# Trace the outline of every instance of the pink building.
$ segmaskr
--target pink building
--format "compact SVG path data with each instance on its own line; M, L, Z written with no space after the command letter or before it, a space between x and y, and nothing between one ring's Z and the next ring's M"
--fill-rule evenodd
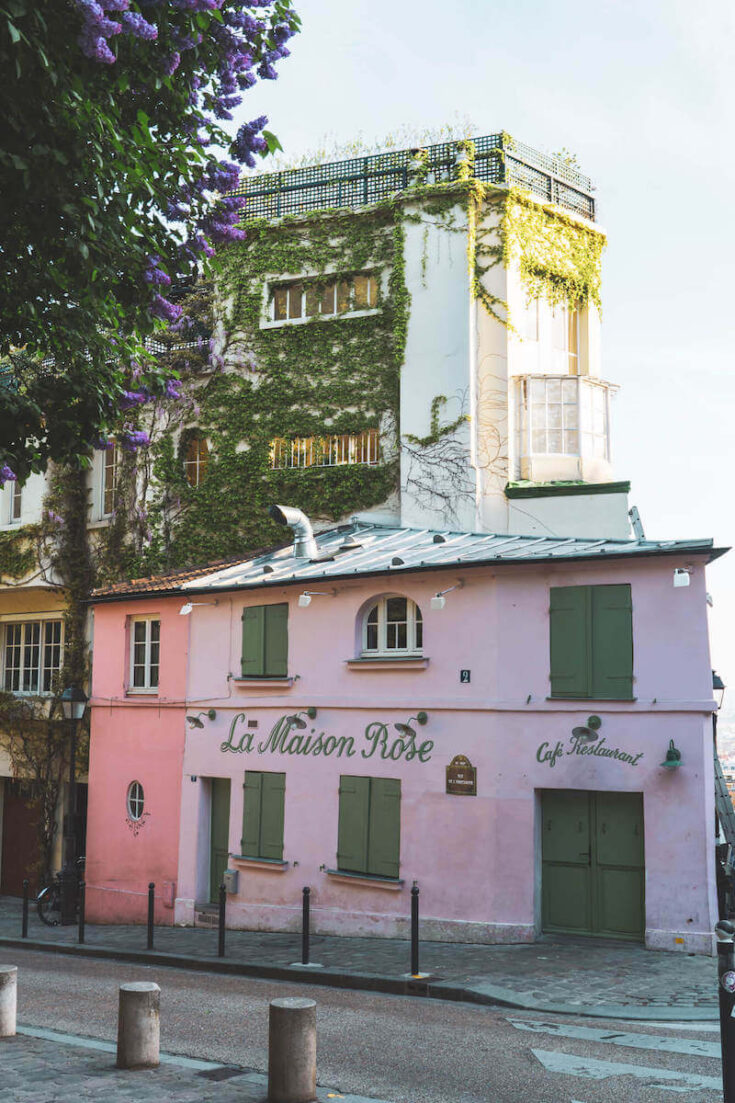
M93 706L87 845L88 911L93 920L144 919L146 884L157 883L157 921L193 924L210 906L227 869L229 927L283 930L299 928L302 885L311 886L314 932L394 936L407 934L411 884L421 887L422 937L439 941L530 942L545 930L644 940L648 947L711 954L717 907L714 866L713 700L705 599L705 565L720 553L709 541L667 542L514 537L404 529L358 522L312 537L294 518L296 545L234 564L124 584L98 593L95 604Z

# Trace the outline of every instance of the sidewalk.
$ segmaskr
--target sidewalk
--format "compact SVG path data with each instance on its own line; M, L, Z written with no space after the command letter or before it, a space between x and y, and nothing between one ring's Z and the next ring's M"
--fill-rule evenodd
M147 951L145 926L87 925L84 946L77 945L77 927L47 927L38 919L34 907L30 907L28 940L21 940L21 900L0 897L0 946L47 950L276 979L302 980L307 983L474 1002L523 1009L628 1019L671 1020L705 1020L718 1018L716 959L646 950L638 944L601 940L548 937L534 944L493 946L427 942L420 945L421 980L409 977L410 945L404 940L311 935L311 959L321 967L300 968L301 935L227 930L225 958L217 958L217 931L197 928L155 927L154 951Z
M160 1067L152 1070L120 1070L115 1067L116 1046L101 1041L20 1026L16 1037L0 1040L0 1061L2 1065L0 1100L24 1103L97 1103L101 1098L107 1103L205 1103L267 1103L267 1076L252 1069L238 1068L162 1054ZM339 1099L347 1103L382 1103L378 1100L348 1094L320 1086L317 1090L318 1103Z

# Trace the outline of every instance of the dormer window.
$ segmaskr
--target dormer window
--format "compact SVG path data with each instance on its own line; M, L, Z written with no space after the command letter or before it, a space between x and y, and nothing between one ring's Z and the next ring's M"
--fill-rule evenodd
M367 657L407 655L421 655L423 645L423 623L420 608L410 599L399 596L386 596L377 600L366 612L363 622L362 653Z

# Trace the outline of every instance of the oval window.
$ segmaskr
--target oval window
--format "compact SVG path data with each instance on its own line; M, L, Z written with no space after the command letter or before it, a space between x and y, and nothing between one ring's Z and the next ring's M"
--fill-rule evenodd
M135 820L139 820L142 815L144 807L144 793L142 785L137 781L133 781L129 787L127 797L127 808L130 819Z

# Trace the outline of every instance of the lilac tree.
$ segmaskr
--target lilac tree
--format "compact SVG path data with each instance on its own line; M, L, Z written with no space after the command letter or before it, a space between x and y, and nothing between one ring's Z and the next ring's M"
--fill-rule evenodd
M0 159L0 464L21 478L52 460L66 462L85 452L96 435L112 426L129 391L162 396L169 377L143 349L145 337L178 320L181 310L170 290L198 278L217 247L243 236L238 221L243 200L235 194L241 168L278 145L262 116L240 127L234 140L222 127L257 79L272 80L300 21L288 0L0 0L0 116L4 120Z

